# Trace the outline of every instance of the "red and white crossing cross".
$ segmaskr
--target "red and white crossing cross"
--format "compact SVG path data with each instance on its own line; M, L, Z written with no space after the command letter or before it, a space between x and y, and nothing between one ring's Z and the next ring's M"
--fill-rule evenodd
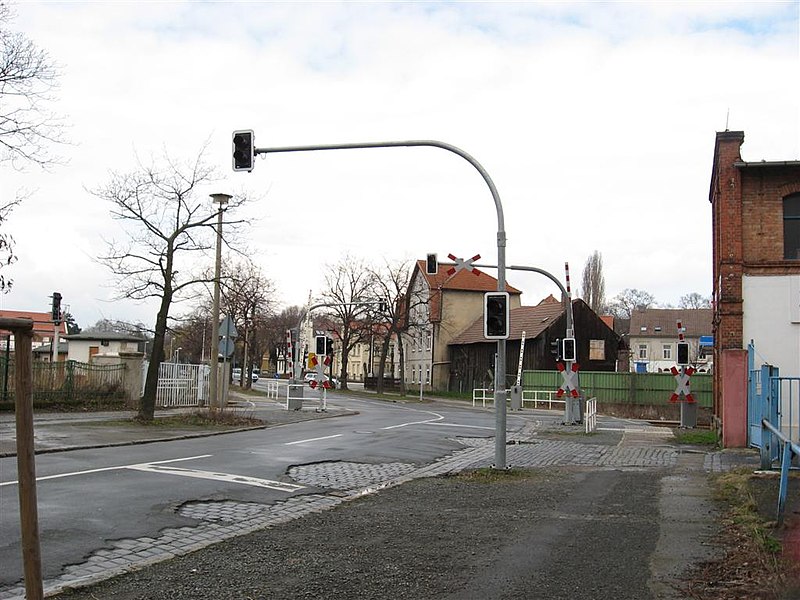
M687 403L695 403L695 400L690 390L690 376L695 372L694 368L690 366L684 369L679 370L673 366L671 372L676 380L677 384L675 391L670 398L670 403L675 403L679 401L682 394L685 398Z
M452 254L448 254L448 257L455 262L454 266L447 270L447 274L452 276L457 272L465 269L472 272L474 275L478 276L482 273L471 264L473 263L482 257L478 254L469 259L464 259L458 258Z
M558 399L566 393L575 398L579 397L577 374L579 367L577 363L573 363L569 370L566 369L564 363L558 361L557 368L562 375L563 381L556 394Z

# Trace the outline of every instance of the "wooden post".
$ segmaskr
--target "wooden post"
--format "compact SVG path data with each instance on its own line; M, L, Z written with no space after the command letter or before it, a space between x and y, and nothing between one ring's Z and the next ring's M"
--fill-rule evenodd
M30 600L40 600L44 599L43 590L40 547L38 525L38 510L36 486L33 420L32 381L32 342L33 322L28 319L16 319L0 318L0 329L10 330L14 334L15 342L15 405L17 460L21 532L22 552L26 598Z

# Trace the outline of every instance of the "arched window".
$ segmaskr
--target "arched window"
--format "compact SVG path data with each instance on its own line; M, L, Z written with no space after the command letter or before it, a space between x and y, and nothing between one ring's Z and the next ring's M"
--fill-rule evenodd
M789 260L796 260L800 259L800 193L796 193L785 197L783 201L784 246L784 259Z

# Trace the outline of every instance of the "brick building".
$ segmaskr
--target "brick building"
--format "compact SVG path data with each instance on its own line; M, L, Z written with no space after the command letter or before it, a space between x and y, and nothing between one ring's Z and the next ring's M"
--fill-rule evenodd
M713 246L714 370L714 415L721 420L723 443L726 447L742 447L748 444L747 379L747 345L753 339L759 358L758 363L766 362L778 366L784 375L800 375L800 161L743 161L740 152L745 137L742 131L717 132L709 197L712 209Z

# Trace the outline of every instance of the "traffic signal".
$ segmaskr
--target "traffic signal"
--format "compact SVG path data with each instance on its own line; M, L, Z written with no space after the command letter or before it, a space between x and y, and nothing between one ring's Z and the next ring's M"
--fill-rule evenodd
M564 338L562 342L563 351L562 356L564 361L576 361L576 342L575 338Z
M433 253L427 254L426 261L426 274L431 275L436 275L438 272L438 263L437 254Z
M560 360L562 346L561 348L561 338L556 338L550 341L550 352L555 358L556 361Z
M677 364L680 366L687 366L690 364L689 357L689 342L677 342Z
M509 294L506 292L487 292L484 296L484 337L487 339L507 339L509 336L510 323L509 316Z
M333 348L333 339L329 338L326 337L326 355L331 356L333 356L334 351Z
M52 321L57 324L60 324L61 320L61 303L62 295L58 292L53 292L52 299L52 304L51 311Z
M233 131L233 171L252 171L254 167L255 150L254 147L254 132L250 130Z
M319 356L326 356L326 342L327 338L323 335L317 335L315 339L316 353Z

